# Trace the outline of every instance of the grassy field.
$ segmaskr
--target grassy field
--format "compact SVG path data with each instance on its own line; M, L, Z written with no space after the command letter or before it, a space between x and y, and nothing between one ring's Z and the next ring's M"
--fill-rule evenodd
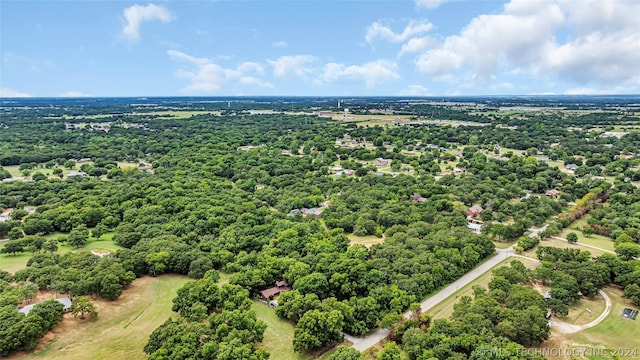
M384 242L384 236L381 238L377 237L373 235L365 236L358 236L353 234L349 234L347 235L350 240L350 245L356 245L358 244L363 245L368 248L375 244L379 244Z
M149 336L154 329L174 314L171 310L172 300L177 290L189 279L185 276L171 275L164 275L156 278L148 277L136 279L117 301L94 300L99 316L97 321L74 319L71 314L65 315L64 321L45 337L44 341L34 353L23 355L20 359L63 359L67 360L102 359L144 359L148 358L142 351L148 340Z
M575 325L582 325L587 324L593 321L597 318L604 312L606 304L602 296L598 294L592 299L586 297L582 297L570 306L569 307L569 312L567 316L559 318L558 319L563 322ZM543 286L537 282L533 286L541 295L550 290L550 286Z
M46 168L42 167L31 169L28 170L30 175L28 176L30 177L34 174L39 172L49 177L58 177L52 173L54 168ZM23 176L19 168L19 165L2 166L10 174L15 177L21 177ZM81 164L77 164L73 169L68 169L61 166L56 166L63 170L63 174L66 175L73 171L79 171ZM91 162L87 162L87 164L92 164Z
M636 355L630 356L618 356L617 359L636 359L640 358L640 320L633 320L622 318L620 315L625 307L638 308L637 306L633 306L628 299L622 298L622 290L613 286L604 287L604 290L609 296L613 304L611 312L601 323L594 327L571 335L561 334L556 331L552 331L550 339L539 347L548 349L555 348L576 348L581 349L600 348L621 349L637 349ZM612 356L591 356L585 357L591 360L614 359ZM550 359L566 359L566 357L547 357Z
M566 241L555 239L546 239L541 241L539 246L551 247L564 248L577 248L582 251L586 251L590 252L592 257L596 257L606 253L606 252L591 248L585 247L580 245L580 241L575 244L570 244ZM536 251L537 247L523 253L523 255L531 257L536 258Z
M140 116L149 115L157 116L165 118L178 119L182 119L189 118L196 115L203 115L207 114L219 116L221 112L217 111L152 111L154 112L137 113L133 113L129 115L136 115Z
M262 346L271 354L270 359L275 360L301 360L312 359L307 355L294 352L292 344L294 331L294 324L285 320L281 319L276 315L274 310L262 303L254 301L251 308L257 313L257 318L263 321L268 325L264 335Z
M582 234L583 233L577 229L582 227L587 224L587 222L586 218L578 220L569 227L564 229L557 237L566 238L566 235L570 232L575 232L578 237L578 243L581 243L597 247L603 249L607 250L614 251L614 241L607 237L601 235L593 234L588 237Z
M65 244L58 244L59 248L57 253L62 254L72 251L89 251L93 250L98 251L110 251L112 252L122 248L113 242L112 238L114 234L112 231L111 233L103 234L99 240L92 239L84 246L78 249ZM20 253L14 256L10 254L0 254L0 270L8 271L8 272L13 273L26 267L26 263L34 255L30 253ZM45 238L57 238L65 234L59 233L55 233L45 236ZM0 249L3 248L5 243L0 243Z
M517 244L519 242L517 241L507 242L497 241L493 241L494 244L496 248L500 249L504 249L509 248Z
M511 261L516 260L520 261L528 268L534 268L536 264L535 261L519 257L510 257L497 264L497 265L454 293L450 296L432 308L428 313L432 315L434 319L447 318L451 316L453 312L455 303L457 303L462 296L469 296L473 297L473 287L477 285L478 286L486 287L492 278L492 271L497 268L502 266L509 265Z

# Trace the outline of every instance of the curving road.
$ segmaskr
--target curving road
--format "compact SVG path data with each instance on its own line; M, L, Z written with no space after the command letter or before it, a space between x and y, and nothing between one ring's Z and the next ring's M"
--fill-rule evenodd
M480 276L488 271L502 261L515 253L514 249L509 248L505 249L496 249L498 254L494 256L449 285L422 302L421 307L422 312L427 312L433 307L453 294L460 288L465 286ZM356 337L344 333L344 338L353 343L352 347L361 352L368 349L387 337L389 330L385 329L380 329L362 338ZM409 318L412 312L408 312L404 314L404 318Z
M606 304L605 309L601 315L590 323L582 325L575 325L567 323L560 321L550 321L551 327L556 329L561 332L566 334L570 334L574 333L593 327L597 325L605 319L609 314L612 308L612 303L609 297L603 290L598 290L599 294L604 298Z

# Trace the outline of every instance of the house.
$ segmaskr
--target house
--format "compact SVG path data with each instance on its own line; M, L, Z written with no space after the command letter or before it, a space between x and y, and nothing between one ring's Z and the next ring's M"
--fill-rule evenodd
M416 192L412 195L410 197L411 200L417 203L425 203L428 199L424 197L420 194Z
M305 215L309 215L318 216L318 217L322 215L322 209L318 208L302 208L301 210L304 216Z
M480 216L483 210L483 208L477 204L472 206L467 209L467 214L471 217L476 217Z
M1 213L0 214L0 222L5 222L10 220L11 214L13 211L13 209L12 208L8 208L6 209L2 209Z
M66 297L64 298L59 298L55 300L57 301L63 305L63 312L65 313L70 311L71 309L72 301L70 298ZM36 304L32 304L24 307L20 309L18 309L18 311L26 316L28 315L35 305Z
M287 282L287 281L283 280L281 281L277 281L274 287L268 288L264 290L261 291L260 294L263 300L269 300L273 298L275 296L283 292L292 290L291 289L291 288Z
M570 163L572 164L567 164L564 166L566 170L572 173L576 171L579 167L578 165L574 164Z
M557 197L560 193L560 191L555 189L550 189L545 192L545 195L553 197Z
M375 166L381 167L382 166L388 166L390 164L391 160L387 159L379 158L377 158L375 164Z
M67 177L83 177L87 175L83 172L76 171L72 171L67 174Z

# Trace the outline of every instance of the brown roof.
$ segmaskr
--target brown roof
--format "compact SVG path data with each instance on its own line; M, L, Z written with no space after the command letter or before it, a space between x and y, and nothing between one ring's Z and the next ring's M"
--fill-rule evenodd
M288 286L280 287L275 286L277 287L272 287L264 290L260 292L263 298L268 299L282 292L288 291L292 289Z
M477 204L472 206L468 209L474 213L479 213L483 211L483 208Z

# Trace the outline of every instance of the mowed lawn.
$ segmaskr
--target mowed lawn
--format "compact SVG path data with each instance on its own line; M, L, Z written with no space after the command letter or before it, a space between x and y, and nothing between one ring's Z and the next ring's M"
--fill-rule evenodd
M566 235L571 232L577 233L578 239L577 243L581 243L597 247L603 249L607 250L614 251L614 240L607 237L601 235L593 234L589 236L585 236L582 232L576 229L583 227L587 222L585 217L577 221L569 227L564 229L561 233L556 236L566 239Z
M594 327L571 335L560 334L556 331L552 331L550 339L541 345L540 348L571 348L584 350L587 349L586 354L589 354L588 349L601 349L605 348L614 349L636 349L635 355L631 354L615 357L617 359L640 359L640 319L632 320L624 318L620 316L625 307L629 307L640 311L638 306L633 306L628 299L622 297L623 291L619 288L615 286L608 286L603 289L609 296L613 304L611 312L601 323ZM594 360L615 359L611 356L597 356L597 351L594 351L587 359ZM557 357L549 356L548 359L567 359L567 357Z
M294 352L293 347L294 324L278 317L273 309L262 303L254 301L251 308L256 312L257 318L263 321L267 324L267 328L264 334L264 338L261 345L271 354L270 360L306 360L312 358L307 355Z
M123 248L116 244L112 240L114 232L103 234L100 238L100 240L93 239L89 240L83 247L77 248L64 244L58 244L59 247L57 253L62 254L72 251L89 251L93 250L100 251L105 251L103 250L114 252L121 248ZM0 270L3 270L12 273L25 268L28 261L34 254L25 252L16 255L8 254L0 254ZM53 233L44 237L48 239L53 238L57 238L66 234L59 233ZM3 241L0 245L0 250L7 243Z
M523 253L525 255L531 257L536 258L536 251L538 247L542 246L546 247L567 248L575 248L581 251L586 251L590 252L592 257L599 257L607 252L587 247L581 245L579 241L575 244L571 244L566 241L552 238L553 239L546 239L540 242L540 244L536 247Z
M380 244L384 242L384 236L382 237L378 237L374 235L364 236L358 236L354 234L348 234L347 237L348 237L350 241L350 245L363 245L368 248L376 244Z
M55 328L52 333L48 334L42 344L32 353L21 356L20 359L55 359L76 360L95 359L116 360L125 359L130 360L147 358L143 349L154 329L176 314L171 311L172 302L177 290L189 280L186 276L172 275L163 275L155 278L147 276L135 280L129 288L125 290L117 301L94 300L99 316L98 321L82 320L66 314L63 323Z

